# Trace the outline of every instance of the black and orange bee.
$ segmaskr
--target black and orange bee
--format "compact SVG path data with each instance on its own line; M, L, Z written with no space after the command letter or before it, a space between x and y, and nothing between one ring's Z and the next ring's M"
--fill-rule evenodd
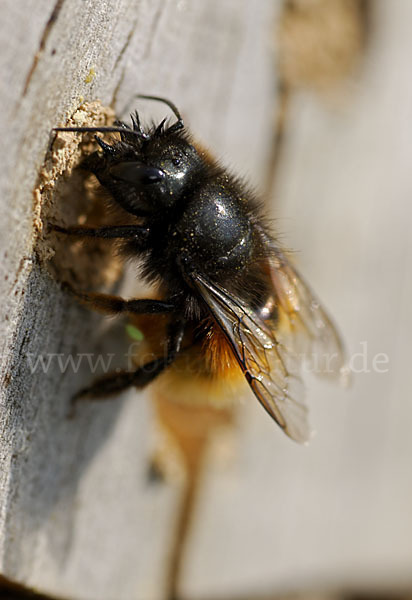
M127 313L144 333L148 345L154 356L134 370L109 374L79 392L77 396L95 398L117 393L130 386L143 388L162 374L163 388L183 396L188 380L198 384L190 389L193 401L225 393L226 388L236 389L246 381L261 404L287 435L298 441L306 441L310 433L299 370L302 360L317 361L316 370L339 376L344 364L341 341L327 314L277 243L255 197L243 182L234 177L199 147L195 146L178 110L170 101L154 96L141 97L165 103L175 115L177 121L166 125L166 118L158 125L146 130L142 128L137 111L132 117L132 128L119 120L113 127L73 127L55 129L61 131L119 133L121 138L108 143L96 136L100 149L87 157L82 166L96 176L100 183L109 193L111 202L121 207L128 216L128 224L93 228L85 226L55 227L62 234L117 240L124 254L141 260L143 278L156 289L156 298L124 300L120 297L97 293L74 292L80 300L98 310L112 314Z

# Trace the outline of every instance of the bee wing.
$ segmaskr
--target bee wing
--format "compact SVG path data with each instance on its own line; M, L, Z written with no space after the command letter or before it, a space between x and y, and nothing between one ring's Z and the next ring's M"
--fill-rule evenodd
M300 377L296 375L298 364L296 355L276 338L274 324L262 318L243 301L199 275L192 275L199 292L207 304L215 319L225 335L249 384L257 398L269 414L292 439L301 442L307 441L311 434L307 419L307 408L303 401L303 386Z
M276 249L276 255L269 259L269 267L277 304L286 318L286 324L284 328L279 327L278 336L293 355L298 355L309 362L312 369L316 374L331 377L340 378L342 383L347 383L348 373L345 367L345 356L343 344L337 331L326 311L304 280L282 252Z

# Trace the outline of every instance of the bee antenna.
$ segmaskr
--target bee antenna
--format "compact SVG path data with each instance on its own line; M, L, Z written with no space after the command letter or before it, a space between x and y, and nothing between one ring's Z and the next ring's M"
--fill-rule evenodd
M53 128L53 131L69 132L92 133L127 133L141 138L142 136L141 132L134 130L125 126L112 126L90 127L72 127L59 127Z
M114 126L80 127L59 127L53 128L53 131L88 133L116 133L134 135L141 139L147 140L150 136L144 133L141 127L139 116L136 110L135 116L131 115L133 125L133 129L124 124ZM159 96L143 95L140 94L135 97L161 102L168 106L176 117L178 120L165 131L166 134L170 134L183 129L184 125L183 120L179 111L175 105L169 100ZM158 136L165 122L165 121L163 121L156 130Z
M169 107L176 117L177 121L170 127L166 131L166 133L172 133L181 129L183 129L184 125L183 120L179 111L175 105L170 101L162 97L157 96L145 95L140 94L136 96L143 99L157 101L161 102L165 104Z

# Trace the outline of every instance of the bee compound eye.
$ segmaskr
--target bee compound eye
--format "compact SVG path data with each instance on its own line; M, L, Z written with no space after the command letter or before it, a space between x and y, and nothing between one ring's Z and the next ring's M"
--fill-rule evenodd
M164 179L165 175L163 171L155 167L151 167L139 161L120 162L110 168L110 175L115 178L132 184L138 187L157 183Z

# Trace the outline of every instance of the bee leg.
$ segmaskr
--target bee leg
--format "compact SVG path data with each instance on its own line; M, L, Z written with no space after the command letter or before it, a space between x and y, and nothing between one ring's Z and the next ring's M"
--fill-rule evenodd
M126 300L118 296L108 294L89 292L80 292L73 290L69 284L64 283L63 288L75 296L78 301L96 311L106 314L116 315L121 313L144 314L163 314L170 313L176 310L176 306L173 302L153 299L138 299Z
M97 380L90 386L82 389L72 398L73 406L78 400L89 399L96 400L119 393L132 386L139 389L143 388L151 382L172 363L175 358L180 351L186 322L184 318L182 317L171 323L168 329L168 335L166 343L166 351L165 356L157 358L148 362L133 372L123 371L111 373Z
M87 237L105 239L128 239L141 243L142 249L145 245L149 234L149 229L146 227L136 225L130 226L107 226L95 228L91 228L86 226L71 226L66 228L53 224L49 227L55 231L62 234L83 237Z

